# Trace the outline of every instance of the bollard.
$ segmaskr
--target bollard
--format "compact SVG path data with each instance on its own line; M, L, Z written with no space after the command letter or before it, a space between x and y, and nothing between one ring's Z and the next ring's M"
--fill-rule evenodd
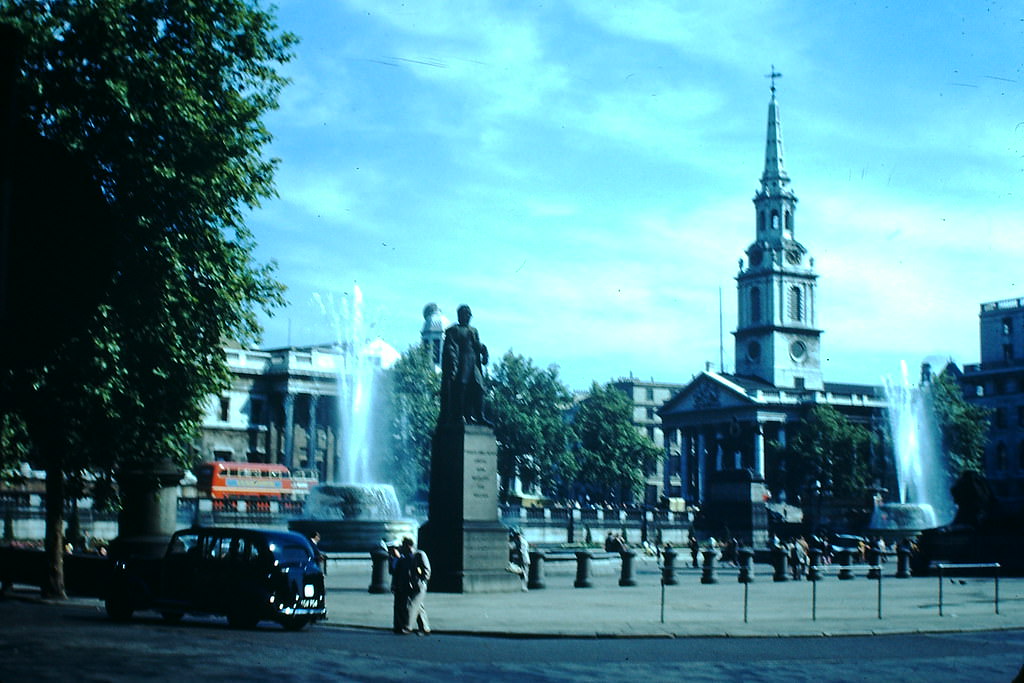
M771 550L772 563L774 568L773 579L774 582L785 582L789 580L788 571L788 554L785 547L780 545L774 545Z
M371 583L368 589L370 593L377 594L390 592L389 567L389 554L384 548L376 548L370 552L372 564L371 577Z
M544 551L534 550L529 551L530 564L527 587L531 590L542 589L546 587L545 578L545 569L544 565L546 557Z
M738 582L746 584L753 582L753 564L754 550L744 547L737 551L739 566Z
M908 548L898 547L897 552L897 571L895 575L896 578L906 579L911 577L910 566L911 551Z
M622 560L621 573L619 581L619 586L633 586L637 585L634 575L634 560L636 556L636 552L629 549L625 549L619 552Z
M717 558L717 550L713 549L708 549L703 551L704 562L701 580L701 584L714 584L718 582L714 575L715 562Z
M809 551L809 564L807 577L809 581L818 581L821 577L820 563L821 555L821 550L817 548L811 548Z
M883 557L882 553L879 549L871 547L867 552L867 560L869 567L867 574L867 578L872 579L877 579L881 578L881 564Z
M575 554L577 561L577 572L574 587L579 588L588 588L593 586L590 580L590 563L592 556L589 551L577 551Z
M674 548L667 546L663 552L663 558L662 581L663 585L676 585L677 581L675 574L675 561L677 554Z
M837 554L837 558L840 568L838 574L839 580L850 580L855 579L852 566L852 557L853 551L849 548L841 548Z

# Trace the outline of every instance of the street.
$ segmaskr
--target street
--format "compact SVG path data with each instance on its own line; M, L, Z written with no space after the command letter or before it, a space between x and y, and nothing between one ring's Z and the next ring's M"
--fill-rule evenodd
M659 680L685 676L686 681L862 681L866 680L941 681L1011 681L1024 663L1024 630L963 633L833 637L761 638L513 638L436 634L427 637L396 636L384 630L352 629L322 624L294 634L268 623L253 631L232 630L220 619L187 618L179 625L167 626L155 616L143 616L127 624L111 622L98 607L9 599L0 601L0 617L4 625L0 641L0 681L272 680L289 681L512 681L596 681Z

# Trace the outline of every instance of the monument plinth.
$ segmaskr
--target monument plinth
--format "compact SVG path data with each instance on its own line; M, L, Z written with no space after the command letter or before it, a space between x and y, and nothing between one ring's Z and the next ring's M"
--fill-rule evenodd
M436 592L471 593L518 591L522 587L520 578L506 570L508 563L508 531L499 521L497 493L497 446L493 431L489 426L463 423L439 424L433 439L429 502L429 520L419 529L419 545L429 556L433 568L429 589Z

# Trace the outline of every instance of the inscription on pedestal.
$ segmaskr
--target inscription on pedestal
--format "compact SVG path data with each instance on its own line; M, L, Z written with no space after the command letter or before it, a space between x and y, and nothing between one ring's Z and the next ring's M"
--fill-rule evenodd
M491 432L487 430L478 431L468 427L465 434L464 450L463 491L464 519L470 521L498 521L497 502L496 455L497 448Z

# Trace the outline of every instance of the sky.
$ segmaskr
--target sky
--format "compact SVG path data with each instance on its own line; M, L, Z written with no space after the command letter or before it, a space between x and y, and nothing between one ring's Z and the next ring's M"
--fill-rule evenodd
M278 24L302 39L282 73L293 81L265 122L275 139L266 153L280 159L276 198L249 217L260 262L275 260L290 304L263 319L265 348L334 341L332 319L350 309L358 286L370 331L402 352L418 342L424 305L435 302L450 320L465 302L493 359L511 350L542 368L557 364L562 382L575 391L622 377L685 384L707 364L733 372L737 264L755 235L753 197L763 170L771 69L774 64L788 175L797 198L794 235L814 257L825 381L875 384L923 361L979 362L978 315L980 303L1023 297L1024 171L1024 7L1017 2L665 1L277 0Z

